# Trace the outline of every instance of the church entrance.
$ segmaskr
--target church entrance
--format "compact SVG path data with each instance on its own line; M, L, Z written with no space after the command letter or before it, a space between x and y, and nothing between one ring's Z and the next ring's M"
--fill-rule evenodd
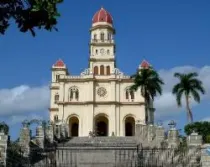
M135 134L135 121L133 117L127 117L125 120L125 136L134 136Z
M97 116L96 115L95 122L95 127L96 135L99 136L108 136L108 120L105 116L101 115Z
M76 117L71 117L69 120L69 133L70 137L74 137L79 136L79 119Z

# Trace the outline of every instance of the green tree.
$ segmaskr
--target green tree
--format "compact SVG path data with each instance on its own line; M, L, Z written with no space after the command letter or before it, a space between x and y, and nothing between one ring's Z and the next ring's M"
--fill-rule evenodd
M0 131L2 131L6 134L10 133L9 132L9 126L4 122L0 122Z
M13 19L21 32L25 32L30 31L34 37L35 35L35 28L39 29L43 29L43 28L49 31L53 29L57 30L55 26L57 23L57 17L61 15L58 12L57 7L59 3L63 2L63 0L0 0L0 35L5 33L10 24L11 19Z
M210 130L210 122L205 121L203 122L196 122L189 124L184 127L184 130L187 135L189 135L194 131L196 132L203 137L203 141L206 143L209 143L210 141L209 142Z
M158 94L161 95L162 93L162 86L164 83L157 72L151 67L147 67L149 68L142 68L137 70L136 74L135 74L131 77L134 78L134 83L130 88L131 91L137 91L140 87L141 95L144 97L145 101L145 106L146 116L145 120L147 124L148 122L148 117L149 111L154 110L152 105L151 107L151 105L154 100L154 99Z
M186 108L188 122L191 123L193 122L193 116L192 112L190 108L190 102L189 100L191 96L192 96L195 101L199 103L200 103L200 95L199 93L205 94L205 91L202 83L203 82L198 79L197 80L198 74L196 73L189 73L187 74L175 73L174 76L175 77L179 79L179 81L173 88L172 93L176 95L176 99L178 107L182 106L181 100L183 95L185 96Z

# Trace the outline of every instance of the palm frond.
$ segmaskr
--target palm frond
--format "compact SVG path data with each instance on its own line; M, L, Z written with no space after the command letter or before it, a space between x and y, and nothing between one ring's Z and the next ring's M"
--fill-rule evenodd
M189 79L194 78L198 76L198 73L194 72L192 72L185 75L189 78Z
M195 89L199 90L202 94L205 94L206 92L203 86L202 85L198 85Z
M193 98L196 102L200 103L200 96L198 92L196 90L192 89L191 92L191 94Z
M138 86L135 84L133 85L129 88L132 92L133 90L136 91L138 90Z
M190 82L191 86L195 89L199 91L203 94L205 94L205 89L204 89L202 81L201 81L197 79L191 79Z
M172 90L172 94L174 94L178 93L179 89L181 88L181 84L179 83L175 85Z
M179 79L183 78L184 75L180 73L174 73L174 77L179 78Z

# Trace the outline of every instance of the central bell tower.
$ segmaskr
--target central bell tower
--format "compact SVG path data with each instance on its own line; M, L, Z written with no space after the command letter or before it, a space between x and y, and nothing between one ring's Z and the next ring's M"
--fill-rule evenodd
M89 67L91 71L92 71L94 75L110 75L114 72L115 66L115 44L114 40L115 30L113 26L113 19L110 13L108 12L102 7L99 11L94 14L92 21L92 26L90 30L91 37L90 42L90 50Z

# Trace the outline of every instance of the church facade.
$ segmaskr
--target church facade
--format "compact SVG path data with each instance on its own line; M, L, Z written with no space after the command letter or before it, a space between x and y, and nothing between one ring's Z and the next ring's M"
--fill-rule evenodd
M129 90L129 88L133 83L133 79L122 72L116 67L116 62L115 55L116 49L114 37L115 33L115 29L113 25L113 19L109 12L102 8L93 16L92 22L92 26L90 30L89 57L89 66L78 76L70 75L64 62L60 58L52 67L52 80L50 88L51 97L49 110L50 112L50 120L53 121L60 120L64 122L68 125L68 133L69 137L76 136L88 136L90 132L94 132L100 136L135 136L135 125L137 121L145 125L145 120L149 119L152 123L154 120L154 113L146 114L144 104L144 99L141 95L140 89L135 92ZM140 64L139 69L149 65L145 60Z

